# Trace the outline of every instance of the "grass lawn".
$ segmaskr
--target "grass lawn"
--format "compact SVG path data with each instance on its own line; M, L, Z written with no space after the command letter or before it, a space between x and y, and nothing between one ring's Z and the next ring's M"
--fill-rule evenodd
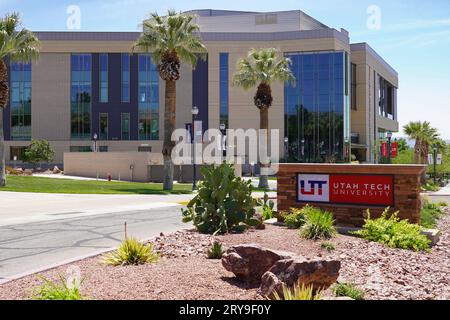
M162 191L162 184L154 183L115 182L97 181L89 181L62 179L23 176L22 176L7 176L7 186L2 188L0 186L0 191L25 192L48 193L73 194L155 194L186 194L191 193L192 184L174 184L174 190L170 192Z

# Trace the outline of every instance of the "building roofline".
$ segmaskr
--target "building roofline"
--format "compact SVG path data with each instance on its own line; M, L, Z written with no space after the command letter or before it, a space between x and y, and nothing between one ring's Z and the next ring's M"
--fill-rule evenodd
M398 72L371 47L368 43L364 42L360 43L356 43L350 44L350 47L351 51L365 51L369 53L384 66L391 72L397 76L398 76Z
M293 31L274 32L262 33L240 32L204 32L200 34L204 41L276 41L295 40L321 38L336 38L345 43L349 43L349 39L347 35L334 29L328 29ZM38 38L42 41L135 41L141 33L139 32L66 32L68 31L59 32L49 31L51 32L40 31L35 33Z

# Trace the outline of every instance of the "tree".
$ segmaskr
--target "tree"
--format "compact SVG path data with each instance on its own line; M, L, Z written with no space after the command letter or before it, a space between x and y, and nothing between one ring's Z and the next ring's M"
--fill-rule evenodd
M39 54L39 41L35 35L25 28L21 29L21 25L19 16L16 12L12 14L7 14L4 18L0 19L0 187L6 185L5 159L4 144L3 121L3 110L7 106L9 95L8 74L8 70L4 60L7 59L11 62L28 62L32 59L37 59Z
M53 160L54 155L54 151L50 144L47 140L32 140L31 144L25 149L24 156L24 162L30 163L34 165L44 163L42 162L49 163Z
M401 152L409 149L408 143L407 143L406 139L402 138L400 138L397 140L396 141L398 145L398 152Z
M151 52L153 60L157 63L160 76L165 82L165 102L163 154L164 160L164 181L163 186L164 190L173 190L173 162L171 158L171 154L175 144L171 139L172 134L175 129L176 121L176 81L180 79L180 72L181 60L190 64L195 68L199 56L205 58L206 49L200 37L199 26L194 23L194 16L175 12L176 11L169 11L167 16L162 17L155 13L151 14L150 19L143 22L143 32L139 38L132 46L132 52Z
M237 65L237 69L233 81L234 85L242 87L246 91L258 86L254 99L254 105L260 110L260 129L269 131L269 123L268 112L273 102L271 84L275 81L295 83L295 78L290 68L291 64L291 60L285 57L278 57L278 51L274 48L266 48L258 50L254 49L249 52L247 58L240 59ZM261 173L259 183L259 188L268 188L267 163L262 163L260 158Z
M411 139L415 140L414 155L414 163L422 164L426 164L430 147L439 142L440 138L436 128L431 127L430 123L426 121L422 122L420 120L416 122L411 122L403 127L404 133Z

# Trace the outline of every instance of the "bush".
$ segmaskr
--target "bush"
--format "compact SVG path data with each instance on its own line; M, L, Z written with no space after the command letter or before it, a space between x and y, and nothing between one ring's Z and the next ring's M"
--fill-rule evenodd
M377 242L393 248L407 249L416 251L429 250L430 241L426 236L421 233L422 229L419 225L409 223L408 220L400 220L398 217L398 212L396 212L389 217L388 216L390 208L386 208L381 217L376 219L371 219L369 210L367 209L368 219L366 219L362 230L354 232L353 233L369 241Z
M284 285L283 288L283 297L280 297L277 292L274 295L274 300L321 300L321 291L314 292L313 287L311 286L306 286L303 284L299 284L294 287L295 288L290 289Z
M35 288L34 287L32 298L34 300L83 300L83 298L79 291L79 284L75 279L71 285L68 285L67 280L63 276L59 276L60 278L59 283L51 281L43 277L38 276L45 282L43 284Z
M103 258L103 263L115 266L124 265L137 265L156 262L159 260L159 255L154 252L153 244L146 245L137 240L133 238L126 238L122 243L117 250L107 254Z
M215 241L211 247L207 252L207 255L209 259L221 259L224 252L221 242Z
M333 225L334 223L333 216L330 212L319 210L321 209L313 208L306 214L306 221L304 225L300 230L300 234L303 238L316 240L319 239L328 239L332 237L336 232L336 231Z
M316 209L310 206L311 205L307 205L300 209L298 208L291 208L290 210L290 214L286 215L284 218L284 222L285 224L288 228L297 229L303 226L306 222L306 215Z
M354 285L351 283L340 283L335 286L332 290L336 297L349 297L355 300L364 300L364 297L365 293L363 290L359 289Z
M332 242L326 241L321 243L321 248L327 250L327 251L331 251L335 250L335 246Z
M200 183L198 193L189 203L186 210L182 210L183 222L187 223L192 221L199 232L204 233L222 234L232 231L242 231L251 226L257 226L261 224L259 220L254 218L255 208L258 204L258 201L252 197L252 188L251 181L245 181L235 175L233 166L225 163L216 167L212 166L203 168L202 171L204 177L204 181Z
M422 191L426 191L433 192L439 191L440 187L439 186L429 182L428 182L421 186L422 190Z
M49 163L53 160L54 155L54 151L50 144L47 140L32 140L31 144L25 149L23 160L28 163L35 165L42 163L42 162Z
M437 205L441 207L448 207L448 203L444 201L440 201L442 202L438 202Z
M262 208L262 217L263 221L271 219L274 217L274 209L273 211L274 205L274 203L271 199L270 201L266 192L264 195L263 202L260 204Z
M443 215L445 214L443 207L439 204L435 204L427 201L425 201L422 207L421 211L421 215L420 222L421 226L428 229L431 228L435 228L437 224L438 219Z

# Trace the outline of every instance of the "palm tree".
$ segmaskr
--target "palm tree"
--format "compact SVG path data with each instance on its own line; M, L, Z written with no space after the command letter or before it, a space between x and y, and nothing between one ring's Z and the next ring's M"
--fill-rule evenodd
M414 155L414 162L421 164L426 164L430 147L435 144L439 142L439 135L436 128L431 127L430 123L426 121L422 122L418 121L416 122L411 122L404 126L404 133L411 139L415 140Z
M268 111L272 104L273 100L271 85L274 81L287 82L295 83L295 78L290 68L291 64L291 60L285 57L278 57L278 51L274 48L267 48L258 50L254 49L249 52L248 57L239 60L237 66L237 71L234 75L233 84L241 87L246 91L258 86L254 101L255 106L260 110L260 129L268 131L269 127ZM259 188L269 188L268 183L267 170L268 164L260 162L261 172L259 183Z
M176 81L180 79L180 72L181 60L190 64L195 68L199 56L205 58L206 49L199 35L199 26L194 22L195 16L178 13L169 9L167 16L160 16L156 13L152 13L149 19L143 22L143 32L137 41L133 44L132 51L151 52L154 61L158 64L158 68L160 76L165 82L165 103L163 155L164 159L164 181L163 186L164 190L173 190L173 162L171 158L172 149L174 148L174 143L171 139L172 134L175 129L176 121Z
M5 161L4 144L3 121L3 110L7 105L9 97L8 70L4 60L7 59L11 62L28 62L33 59L37 59L39 54L39 41L35 35L27 29L23 28L19 30L21 27L20 16L17 13L7 14L4 18L0 19L0 162L0 186L6 186Z

